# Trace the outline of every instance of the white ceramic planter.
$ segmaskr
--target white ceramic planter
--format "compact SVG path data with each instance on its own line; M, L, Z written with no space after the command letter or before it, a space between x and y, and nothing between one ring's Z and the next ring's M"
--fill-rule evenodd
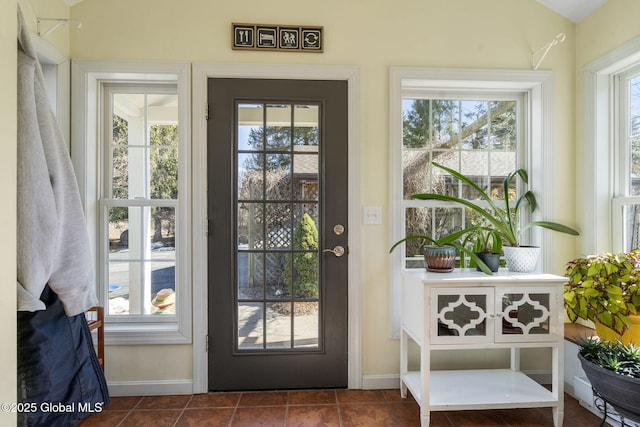
M524 246L517 247L507 246L503 246L503 250L505 255L506 264L509 270L513 272L532 272L536 270L537 265L540 252L540 247Z

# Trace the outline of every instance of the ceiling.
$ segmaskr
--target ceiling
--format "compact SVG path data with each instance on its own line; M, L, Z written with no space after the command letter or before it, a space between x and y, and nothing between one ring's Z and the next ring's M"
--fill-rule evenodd
M580 21L602 5L608 1L606 0L536 0L540 3L561 15L576 23Z

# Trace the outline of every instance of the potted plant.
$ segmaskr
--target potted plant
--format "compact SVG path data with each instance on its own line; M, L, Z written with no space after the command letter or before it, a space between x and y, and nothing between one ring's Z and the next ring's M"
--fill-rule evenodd
M477 225L467 229L468 232L461 244L466 247L470 247L477 257L485 263L492 272L498 272L502 253L502 240L497 232L491 227L484 225ZM477 270L481 270L480 266L477 266L472 258L469 266L472 267L475 265Z
M640 408L638 404L640 400L640 349L634 345L617 342L602 341L594 338L584 338L577 341L580 348L578 357L590 383L595 393L606 402L614 407L620 415L631 420L640 421ZM605 418L607 414L605 405Z
M588 320L594 322L597 334L603 339L615 341L619 339L627 343L633 341L640 346L640 318L638 314L640 310L640 249L618 254L606 253L574 259L567 264L566 271L567 282L564 287L564 303L568 317L572 322L578 319Z
M459 243L459 239L469 233L469 229L464 229L450 234L437 240L425 235L414 235L408 236L396 242L389 250L390 253L400 245L409 240L418 239L422 240L422 246L426 270L434 272L448 272L453 271L455 262L456 250L469 256L476 264L480 270L487 274L492 274L491 269L471 250Z
M539 248L535 247L531 250L527 250L525 255L528 259L522 260L514 257L515 248L531 248L520 245L521 232L535 226L572 235L579 235L579 232L572 228L555 222L545 221L532 221L522 224L521 219L521 210L526 207L532 214L537 207L537 202L534 194L529 189L514 202L509 197L511 185L519 177L524 183L528 183L528 175L524 169L518 169L507 176L503 182L503 195L504 207L498 206L489 194L466 176L452 169L432 161L433 165L447 172L463 183L474 189L487 206L482 206L469 200L443 194L429 193L413 194L411 198L422 200L437 200L458 203L479 214L502 240L503 248L509 270L522 272L533 271L537 263Z

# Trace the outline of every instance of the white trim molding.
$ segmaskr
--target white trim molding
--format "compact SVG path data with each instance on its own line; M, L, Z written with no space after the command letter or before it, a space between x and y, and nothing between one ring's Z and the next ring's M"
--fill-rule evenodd
M179 182L179 192L178 209L183 218L178 219L180 232L177 243L180 253L176 272L177 284L177 314L174 321L150 317L135 322L124 318L120 321L105 320L105 344L191 344L191 319L191 246L189 240L191 233L191 223L187 220L191 205L190 161L191 157L190 80L190 64L183 62L103 61L79 60L71 62L73 125L71 132L71 155L86 218L92 248L95 248L94 259L103 262L106 257L99 243L100 221L99 199L103 183L101 175L104 166L100 161L100 119L102 107L100 98L101 84L107 82L171 82L178 85L180 161L181 178ZM99 266L96 270L96 282L98 286L98 296L101 306L107 304L105 292L100 292L106 285Z
M360 143L359 134L360 124L359 97L360 85L359 68L355 66L332 66L253 64L215 64L203 63L193 65L192 81L193 85L193 161L192 165L193 201L192 221L193 275L193 370L194 374L193 393L203 393L208 391L208 358L206 348L206 339L208 330L207 251L207 157L206 153L207 135L206 109L207 99L207 83L209 78L245 78L331 80L345 80L348 84L348 98L349 214L349 275L348 374L348 388L361 388L361 329L361 248Z
M640 63L640 36L610 52L585 66L583 72L583 158L582 166L577 182L584 182L581 193L583 220L582 229L583 229L581 253L584 255L622 249L614 248L612 223L612 201L614 197L614 166L616 147L616 126L613 122L613 113L616 100L615 76Z
M193 385L191 380L186 379L182 380L164 380L142 381L108 381L108 387L110 396L114 397L123 396L141 396L174 395L183 395L192 394Z

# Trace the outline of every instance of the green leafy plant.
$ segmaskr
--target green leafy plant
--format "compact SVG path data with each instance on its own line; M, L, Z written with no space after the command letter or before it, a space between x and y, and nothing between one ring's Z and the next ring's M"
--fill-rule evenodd
M401 244L409 240L418 239L422 240L421 247L428 243L438 246L451 246L457 249L460 253L464 253L469 256L472 261L485 273L490 275L493 274L487 265L471 250L460 243L459 240L464 239L466 235L470 233L470 228L465 229L454 232L437 240L425 235L414 235L408 236L396 242L389 250L390 253Z
M629 252L617 254L607 253L574 259L567 264L566 273L568 280L564 287L564 303L568 317L573 322L579 318L584 320L597 321L620 334L624 333L630 325L629 315L637 315L640 310L640 249Z
M578 339L577 343L580 348L579 352L585 359L601 367L619 374L635 378L640 378L640 348L631 343L626 345L619 342L601 341L592 337Z
M434 166L444 170L463 183L474 189L483 201L487 203L488 207L484 207L472 201L448 195L432 193L425 193L413 194L410 198L421 200L436 200L456 203L465 206L480 215L487 224L486 228L491 228L494 236L499 236L503 244L511 246L520 246L521 233L528 228L536 226L572 235L579 235L578 231L570 227L555 222L545 221L532 221L521 225L521 210L526 207L532 214L537 207L537 202L534 194L529 189L514 202L509 199L510 187L519 177L526 185L528 181L528 175L524 169L519 169L509 174L503 181L503 195L504 207L498 206L490 195L469 178L459 172L432 161Z

